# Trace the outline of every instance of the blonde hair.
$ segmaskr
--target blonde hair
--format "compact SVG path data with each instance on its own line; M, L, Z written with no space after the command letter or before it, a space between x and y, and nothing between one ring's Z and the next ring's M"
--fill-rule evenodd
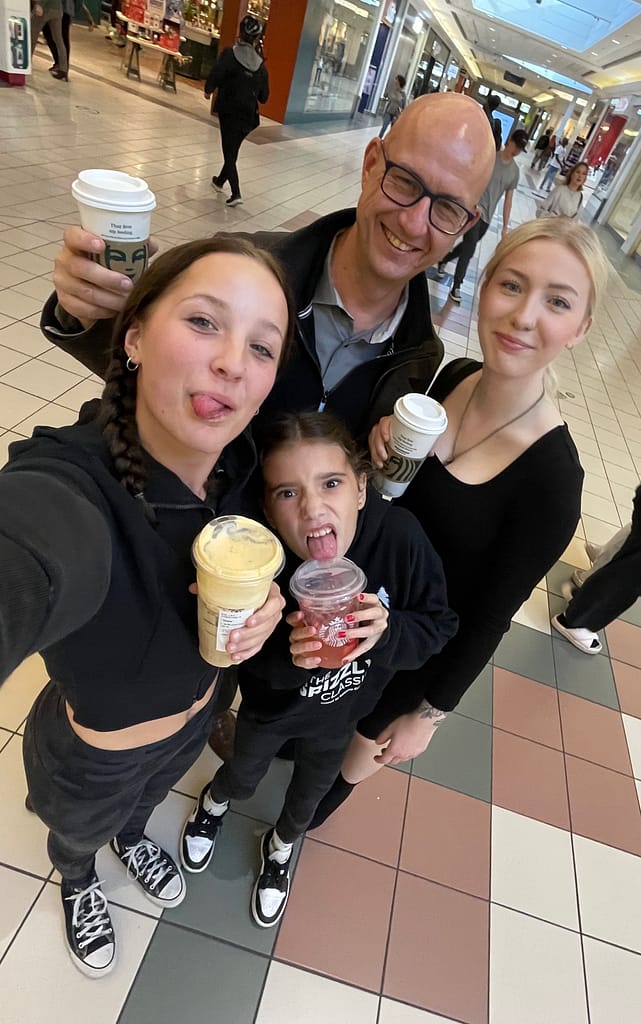
M601 301L606 289L609 275L609 263L600 242L592 229L574 219L559 216L552 218L543 218L525 222L509 232L499 244L485 268L482 278L482 284L489 282L501 262L513 253L516 249L529 242L540 239L554 241L564 245L584 264L591 282L591 292L587 312L587 317L593 317Z

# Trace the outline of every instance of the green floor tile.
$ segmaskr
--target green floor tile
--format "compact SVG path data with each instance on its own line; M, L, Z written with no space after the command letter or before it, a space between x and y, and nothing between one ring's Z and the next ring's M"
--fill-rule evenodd
M449 715L446 721L439 729L425 752L414 759L412 771L413 775L490 803L491 797L491 766L492 730L490 726L455 713Z
M279 817L283 804L285 793L290 782L293 769L293 762L277 758L272 763L267 774L258 787L253 797L247 800L235 803L233 809L240 814L273 824Z
M626 622L636 625L641 626L641 599L638 599L629 609L619 616L619 618Z
M561 596L562 594L562 585L570 579L576 567L566 562L559 561L551 568L546 577L547 588L549 592Z
M160 921L117 1024L228 1024L251 1024L255 1018L270 960L256 954L168 924ZM88 1005L85 1020L92 1020L92 1011Z
M609 658L604 655L587 655L576 649L568 642L559 637L553 641L553 652L556 665L557 680L559 689L619 711L619 704L614 680Z
M512 623L509 631L503 638L494 655L494 665L552 686L556 686L554 663L552 655L551 638L537 630L517 623Z
M250 895L260 863L259 848L260 837L254 833L265 831L265 826L255 820L230 811L226 816L210 866L202 874L187 875L188 887L187 896L180 906L164 913L164 920L219 938L262 953L271 953L278 929L262 929L255 924L249 909Z
M487 724L492 725L493 703L493 669L490 662L482 671L467 691L456 709L457 713Z

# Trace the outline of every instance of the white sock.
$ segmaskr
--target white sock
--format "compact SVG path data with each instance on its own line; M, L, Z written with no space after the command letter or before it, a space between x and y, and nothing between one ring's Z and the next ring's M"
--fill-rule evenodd
M269 857L278 863L283 864L289 859L293 847L293 843L286 843L281 840L275 828L269 843Z
M209 814L213 816L221 816L229 809L229 800L220 803L216 803L211 796L211 791L208 790L203 799L203 809Z

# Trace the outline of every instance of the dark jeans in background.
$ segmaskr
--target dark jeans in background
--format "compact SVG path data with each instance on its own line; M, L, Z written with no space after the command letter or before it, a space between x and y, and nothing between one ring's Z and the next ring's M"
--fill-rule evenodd
M470 262L474 254L477 245L489 228L489 224L480 219L463 236L461 240L443 262L450 262L457 259L457 264L454 275L453 288L460 288Z
M84 743L74 732L67 717L64 699L55 683L49 682L34 703L26 724L23 746L23 754L29 794L34 811L49 828L48 851L50 859L65 881L75 884L85 884L93 873L96 851L115 837L127 845L141 840L148 819L155 808L196 760L206 743L216 706L216 696L176 734L164 740L137 748L118 751L103 750Z
M239 128L235 121L224 117L219 117L221 140L224 162L223 166L218 176L219 183L222 185L228 182L233 196L240 196L240 190L239 179L236 164L240 147L249 132Z

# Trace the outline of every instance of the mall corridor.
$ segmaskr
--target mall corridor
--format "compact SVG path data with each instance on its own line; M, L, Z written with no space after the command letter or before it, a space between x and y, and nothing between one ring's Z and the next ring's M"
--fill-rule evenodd
M278 761L254 798L233 808L212 864L203 875L188 877L189 895L179 908L160 914L137 890L109 849L99 852L97 869L112 907L119 940L119 964L109 977L92 982L75 970L65 949L57 878L47 857L45 827L26 809L20 738L27 712L46 678L41 658L31 657L0 690L0 1019L3 1024L590 1024L639 1024L641 1004L641 602L605 630L603 654L588 658L550 631L549 619L561 607L561 586L575 568L588 566L583 540L602 542L627 521L641 472L641 272L628 262L625 282L614 268L605 306L588 340L559 362L559 400L586 472L580 527L563 557L520 610L494 658L422 756L398 769L384 769L301 847L286 915L277 930L255 927L247 908L264 822L274 822L290 767ZM83 402L101 393L100 381L45 340L37 327L64 225L78 221L69 186L80 169L114 167L146 178L158 199L152 231L162 248L221 230L293 229L356 200L362 153L378 126L291 131L267 124L240 151L244 205L230 210L209 185L219 154L219 130L209 121L158 97L72 71L68 85L51 79L39 49L29 87L0 90L0 454L39 424L71 424ZM182 822L217 761L208 749L153 816L149 832L175 855ZM464 284L462 305L445 311L441 330L448 357L479 354L473 298L479 267L474 263ZM526 155L514 206L514 223L534 216L533 179ZM431 280L434 312L444 304L452 279ZM481 266L498 239L495 221L481 245ZM180 83L181 104L192 93Z

